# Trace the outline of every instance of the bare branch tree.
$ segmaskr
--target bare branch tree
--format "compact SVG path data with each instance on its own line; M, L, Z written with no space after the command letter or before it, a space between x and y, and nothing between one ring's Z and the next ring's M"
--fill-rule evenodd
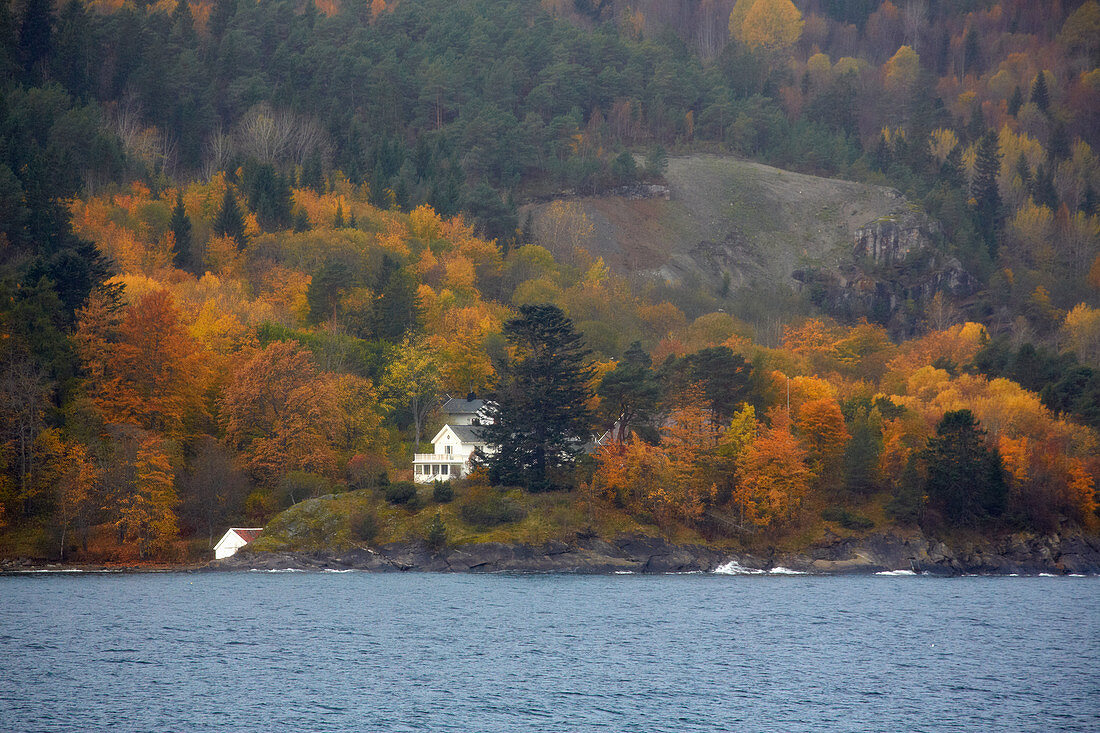
M234 155L234 147L232 139L218 126L203 145L203 177L208 180L218 172L225 169Z

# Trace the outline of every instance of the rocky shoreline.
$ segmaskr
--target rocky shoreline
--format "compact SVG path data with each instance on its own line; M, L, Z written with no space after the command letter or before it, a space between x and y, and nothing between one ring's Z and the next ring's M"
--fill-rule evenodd
M905 534L889 532L847 539L832 534L803 552L737 552L698 545L675 545L661 538L633 535L610 540L580 536L571 541L551 541L540 545L493 543L462 545L433 551L421 541L396 542L372 548L286 552L254 552L246 548L230 558L201 563L127 565L87 563L58 563L26 558L0 560L0 575L34 572L116 572L123 573L268 570L399 572L484 572L598 574L632 573L645 574L712 572L733 574L790 573L825 575L895 573L947 576L970 575L1100 575L1100 536L1077 533L1039 535L1018 533L973 540L941 540L918 533Z
M583 574L721 572L732 573L790 572L825 575L900 572L948 576L976 574L1001 575L1077 574L1100 575L1100 537L1079 534L1038 536L1020 533L977 542L946 542L922 536L886 533L848 540L833 536L802 553L737 553L696 545L674 545L658 537L629 536L610 540L580 537L571 542L553 541L538 545L489 543L454 547L435 552L420 542L396 542L374 548L359 548L343 551L289 552L241 552L231 558L211 562L201 569L209 571L257 570L355 570L375 572L494 572Z

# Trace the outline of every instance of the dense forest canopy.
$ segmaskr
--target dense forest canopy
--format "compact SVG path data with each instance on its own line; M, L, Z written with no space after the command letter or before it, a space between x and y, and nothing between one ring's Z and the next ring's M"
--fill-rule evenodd
M736 538L797 528L827 505L904 524L1054 528L1094 522L1100 406L1100 164L1100 5L1096 3L773 0L574 0L161 0L25 0L0 6L0 510L5 552L170 555L201 544L227 521L261 522L307 495L373 487L403 476L441 395L504 391L522 364L512 325L518 311L552 305L588 344L576 414L597 434L617 424L614 443L575 467L554 465L553 484L644 524ZM579 247L554 243L555 258L517 212L523 201L602 192L662 176L669 153L730 153L801 171L894 186L943 226L935 246L959 260L977 284L971 295L918 304L920 331L902 342L876 322L834 319L807 296L777 342L764 346L722 292L701 294L617 273ZM555 214L583 228L583 214L559 200ZM954 482L985 488L964 500L942 489Z

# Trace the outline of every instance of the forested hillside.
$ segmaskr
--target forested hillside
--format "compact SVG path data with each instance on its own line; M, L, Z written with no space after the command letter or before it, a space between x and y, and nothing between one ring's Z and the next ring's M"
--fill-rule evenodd
M372 509L355 520L360 540L373 539L393 503L415 512L418 501L384 488L410 476L411 453L438 425L442 394L511 394L528 357L514 337L528 306L552 304L585 343L578 415L593 434L618 426L616 438L590 458L551 467L538 483L496 467L457 489L462 527L521 521L528 491L559 491L568 510L541 513L537 521L561 531L627 525L735 542L895 523L937 530L1094 527L1100 459L1100 170L1094 150L1100 128L1100 4L768 1L599 2L522 0L137 1L23 0L0 9L0 555L126 559L194 556L229 523L259 524L307 496L358 490ZM909 302L903 342L890 312L844 314L794 281L774 283L784 321L759 334L760 316L718 283L671 282L614 271L585 248L586 215L569 201L556 201L559 229L538 231L517 212L525 202L614 193L619 186L662 181L670 155L703 151L899 189L915 211L937 223L934 254L957 259L974 287Z

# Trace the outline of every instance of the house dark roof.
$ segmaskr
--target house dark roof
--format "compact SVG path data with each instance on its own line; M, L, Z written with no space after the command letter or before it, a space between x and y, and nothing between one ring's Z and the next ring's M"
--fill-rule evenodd
M450 415L477 414L485 406L485 401L480 399L475 399L471 400L458 398L449 398L442 406L443 411Z
M481 443L485 442L478 434L479 431L478 426L462 425L449 425L449 427L463 443Z

